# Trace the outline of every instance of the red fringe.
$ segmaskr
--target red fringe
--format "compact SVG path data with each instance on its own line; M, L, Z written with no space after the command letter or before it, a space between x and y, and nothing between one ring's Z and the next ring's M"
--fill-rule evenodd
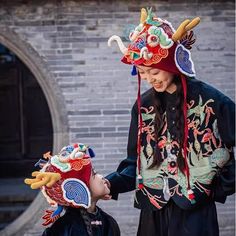
M45 226L49 225L50 224L55 222L60 216L61 215L57 215L53 217L52 216L52 215L54 211L50 210L46 210L44 216L43 214L42 219L44 219L44 221L42 225Z

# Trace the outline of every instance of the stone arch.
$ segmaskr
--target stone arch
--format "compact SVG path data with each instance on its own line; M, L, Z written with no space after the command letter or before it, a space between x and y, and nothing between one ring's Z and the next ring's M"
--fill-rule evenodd
M46 63L38 53L34 49L30 44L22 40L19 35L12 30L4 26L0 26L0 43L2 44L16 54L21 60L31 71L34 75L41 87L43 91L47 101L51 115L52 119L53 132L53 152L58 151L63 145L69 141L68 130L68 122L66 109L65 102L61 95L61 91L53 76L50 72ZM39 194L24 213L0 232L1 236L19 235L23 235L28 230L30 226L34 225L39 218L42 213L42 209L45 208L45 199Z

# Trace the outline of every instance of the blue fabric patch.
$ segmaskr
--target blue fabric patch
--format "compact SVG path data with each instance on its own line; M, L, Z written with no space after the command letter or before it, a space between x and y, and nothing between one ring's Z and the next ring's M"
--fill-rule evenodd
M87 208L90 206L90 193L86 185L81 181L77 179L71 179L73 178L65 180L62 186L64 194L65 199L69 202L77 206L83 206Z
M181 72L186 75L191 77L196 75L195 74L195 73L193 61L191 59L191 55L189 50L185 49L182 45L178 45L175 52L175 59L176 65Z

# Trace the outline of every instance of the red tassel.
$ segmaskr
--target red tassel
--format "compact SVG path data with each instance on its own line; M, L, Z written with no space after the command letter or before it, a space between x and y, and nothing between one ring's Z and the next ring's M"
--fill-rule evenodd
M193 200L195 198L194 194L188 194L188 198L191 200Z
M139 189L143 189L144 188L144 184L143 183L139 183L138 186Z
M138 178L138 187L139 189L143 189L144 187L143 183L143 179L141 175L139 173Z
M138 92L137 96L138 114L138 124L139 122L138 129L137 146L137 155L138 153L137 161L137 165L138 173L139 177L137 177L141 180L139 180L139 184L140 184L144 181L142 181L142 176L140 175L141 167L141 142L142 124L141 106L141 88L140 90L141 84L141 80L140 73L138 73ZM141 184L139 189L142 189L143 187Z
M184 75L182 73L181 77L181 81L183 89L184 101L183 107L184 123L184 135L183 146L184 154L185 168L185 172L187 180L188 195L190 200L195 198L192 191L190 187L190 173L188 164L187 159L187 144L188 132L187 115L187 90L186 79Z
M158 209L161 209L161 207L153 197L149 197L150 202Z
M195 197L195 196L192 190L190 189L186 192L188 192L188 198L189 200L193 200Z

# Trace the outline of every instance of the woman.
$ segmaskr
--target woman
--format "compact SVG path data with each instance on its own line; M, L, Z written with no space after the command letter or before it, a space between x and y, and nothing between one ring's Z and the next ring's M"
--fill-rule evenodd
M219 91L204 83L195 79L195 71L190 52L191 46L195 41L191 29L201 22L199 18L184 21L175 32L170 23L154 16L151 10L141 9L140 24L131 32L129 37L131 42L126 48L120 38L114 35L109 39L108 45L113 41L117 42L124 56L122 62L133 65L132 75L136 75L138 70L139 86L138 98L132 109L132 115L129 134L127 158L121 162L116 172L106 176L110 183L112 199L117 199L118 194L136 189L135 194L135 207L141 209L138 235L153 236L173 236L177 234L181 236L217 236L219 233L216 210L214 200L224 202L227 195L234 193L234 160L233 156L234 136L234 115L235 107L233 102ZM140 79L145 79L153 87L140 96Z

